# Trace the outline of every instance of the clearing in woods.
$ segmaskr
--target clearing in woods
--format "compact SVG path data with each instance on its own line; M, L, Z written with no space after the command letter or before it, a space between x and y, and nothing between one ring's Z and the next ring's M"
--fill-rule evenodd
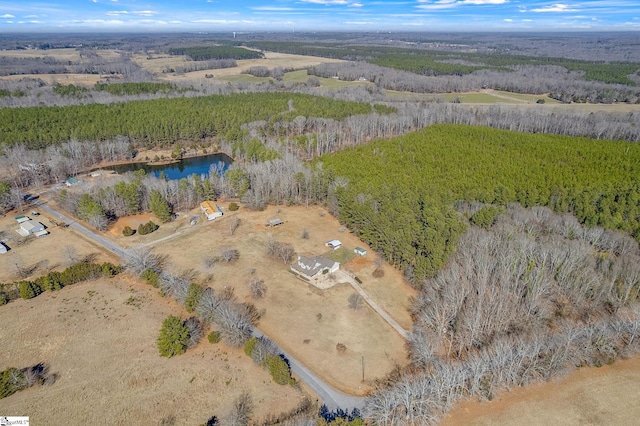
M331 385L344 392L360 395L371 389L368 380L384 376L398 364L406 363L405 340L367 305L357 311L350 309L348 299L354 291L349 284L336 282L328 290L321 290L295 277L282 260L266 255L266 244L270 237L293 245L297 255L319 255L327 251L326 241L338 238L349 251L357 246L366 247L358 238L347 231L341 233L339 222L320 207L268 207L259 213L241 208L238 212L229 212L227 203L219 203L226 215L211 222L202 219L194 226L189 226L188 221L197 210L181 216L173 223L161 226L164 232L140 237L139 241L122 237L118 228L109 236L122 244L150 243L157 253L168 255L172 271L193 269L199 272L201 281L218 291L231 286L240 300L252 303L265 312L259 323L259 328ZM408 311L409 297L415 295L415 291L405 283L400 272L386 265L384 277L375 278L371 275L374 269L374 255L346 263L343 268L353 271L363 282L363 286L374 300L405 328L410 328L411 320ZM208 268L204 258L219 256L222 248L238 249L240 256L237 261L230 263L219 261ZM263 280L268 289L263 299L255 300L251 297L248 284L254 278ZM266 228L265 223L276 215L286 223L275 228ZM229 225L236 217L241 222L234 234L230 234ZM346 353L337 353L336 346L339 342L347 346ZM182 233L155 243L151 242L172 234L172 229ZM305 229L309 238L301 238ZM363 361L365 382L362 382Z
M231 349L222 343L210 344L205 336L198 345L181 355L168 359L159 356L156 341L163 320L170 314L187 318L189 314L175 302L159 296L158 291L150 286L129 280L126 276L76 284L55 292L46 292L31 300L15 300L0 308L0 339L2 346L0 353L0 371L10 367L24 368L44 361L50 365L50 371L59 376L52 386L38 386L21 391L0 401L0 413L28 414L33 424L105 424L105 418L111 424L203 424L214 414L223 422L235 399L244 391L250 394L255 406L253 419L258 420L269 414L278 414L292 409L303 400L303 393L293 387L276 385L265 370L257 366L239 349Z
M537 384L497 394L493 401L487 402L466 401L459 404L444 419L442 426L475 425L520 425L524 426L561 424L569 426L590 425L626 425L637 424L640 413L640 404L638 404L638 383L640 383L640 355L631 359L618 361L613 364L600 367L580 368L567 376L550 382Z

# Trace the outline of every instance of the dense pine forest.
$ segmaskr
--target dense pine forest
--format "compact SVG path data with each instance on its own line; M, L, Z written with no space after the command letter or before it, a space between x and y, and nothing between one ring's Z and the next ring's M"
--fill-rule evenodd
M453 209L454 202L461 200L504 205L515 201L527 207L540 205L549 207L558 212L571 212L583 224L627 231L640 239L640 145L625 142L603 141L548 135L537 135L458 125L434 125L425 130L389 140L379 140L367 145L322 157L325 168L332 168L337 176L347 177L349 185L337 191L340 219L377 250L383 252L389 261L405 271L408 278L419 287L425 277L433 276L443 265L447 257L454 249L458 236L465 229Z
M59 107L9 108L0 109L0 144L22 144L32 149L76 139L85 140L104 140L123 135L139 141L147 141L153 144L170 143L182 139L198 140L209 136L226 135L230 132L238 131L241 124L259 120L274 120L289 121L298 116L308 116L341 119L350 115L367 113L372 110L371 105L289 93L255 93L191 98L160 99L103 105L99 104Z

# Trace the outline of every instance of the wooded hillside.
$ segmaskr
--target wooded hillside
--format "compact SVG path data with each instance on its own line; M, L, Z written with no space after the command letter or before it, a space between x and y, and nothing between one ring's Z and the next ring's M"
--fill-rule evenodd
M425 130L389 140L379 140L367 145L322 157L324 167L348 179L348 185L337 188L340 219L397 267L403 269L409 280L419 286L424 278L435 274L455 247L457 237L466 228L452 208L456 200L463 200L504 205L511 202L518 202L525 206L546 205L558 212L572 212L583 224L627 231L640 241L640 145L625 142L599 141L561 136L517 133L480 127L456 125L434 125Z

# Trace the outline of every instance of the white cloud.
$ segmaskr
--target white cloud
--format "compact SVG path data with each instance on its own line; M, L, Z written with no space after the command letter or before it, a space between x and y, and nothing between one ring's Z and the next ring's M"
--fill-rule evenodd
M5 15L1 15L0 18L5 19L10 19L15 18L15 16L10 14L3 14Z
M38 15L25 15L24 17L25 19L29 19L38 18Z
M265 6L255 6L257 7L252 7L253 10L262 11L293 11L294 9L290 7L285 7Z
M158 13L153 11L148 10L140 11L130 11L122 10L120 11L114 11L106 12L107 17L108 16L113 16L128 15L128 14L140 16L150 17Z
M513 22L513 19L508 18L504 18L506 19L503 19L503 21L508 22Z
M366 21L347 21L342 23L349 25L370 25L374 24L374 22Z
M301 0L302 3L308 3L326 5L346 5L349 3L345 0Z
M552 4L554 5L537 8L536 8L529 10L532 12L540 13L559 12L573 12L577 10L578 9L571 8L569 5L565 4Z
M477 5L481 5L492 4L490 5L504 4L509 2L509 0L464 0L460 3L467 4Z

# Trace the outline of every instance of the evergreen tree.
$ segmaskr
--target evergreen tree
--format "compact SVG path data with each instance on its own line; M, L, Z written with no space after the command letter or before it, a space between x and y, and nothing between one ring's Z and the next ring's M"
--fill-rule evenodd
M187 328L179 317L171 315L164 320L160 332L157 342L160 355L166 357L170 357L184 353L187 347L189 336L189 332Z

